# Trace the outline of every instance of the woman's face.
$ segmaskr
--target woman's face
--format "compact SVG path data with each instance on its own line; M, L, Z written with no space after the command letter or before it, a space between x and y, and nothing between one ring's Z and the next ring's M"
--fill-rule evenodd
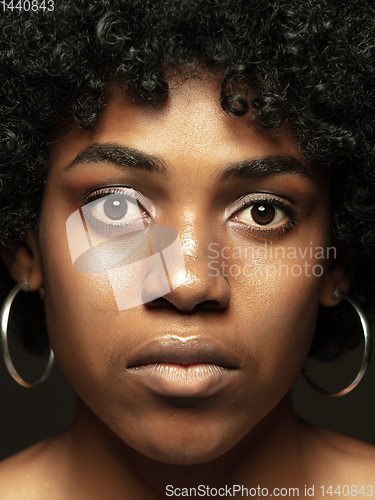
M329 235L328 182L300 157L293 135L280 130L277 134L256 132L247 119L229 116L220 107L216 82L193 79L171 87L170 96L160 108L137 106L120 91L115 91L93 131L84 131L75 126L58 142L51 147L51 165L48 173L42 209L39 235L44 277L45 303L51 344L62 371L85 404L124 442L147 456L170 463L197 463L215 458L229 450L254 428L283 398L293 383L309 350L323 279ZM147 226L171 227L178 231L184 263L178 273L178 285L160 299L119 310L108 273L80 271L74 268L68 242L67 219L87 202L92 207L91 218L99 218L104 239L110 239L121 226L133 219L136 205ZM130 209L123 215L114 213L122 205ZM146 280L134 286L152 287L154 283ZM103 198L114 194L109 204L105 210Z

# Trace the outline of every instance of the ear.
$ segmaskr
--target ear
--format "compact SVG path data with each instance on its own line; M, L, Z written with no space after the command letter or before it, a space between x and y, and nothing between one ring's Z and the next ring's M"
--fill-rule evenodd
M30 291L35 291L43 287L43 282L41 260L39 247L36 232L32 232L24 238L23 242L0 244L0 256L2 259L11 276L16 282L27 281L30 287Z
M335 250L335 255L331 257L324 275L323 283L320 296L320 304L327 306L332 306L337 305L338 301L333 297L333 293L338 290L347 294L349 290L356 271L357 263L353 255L348 252L343 245L339 242L334 246Z

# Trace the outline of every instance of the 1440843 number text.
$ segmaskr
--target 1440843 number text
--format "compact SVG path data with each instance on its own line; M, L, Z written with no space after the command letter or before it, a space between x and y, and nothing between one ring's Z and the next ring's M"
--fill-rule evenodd
M46 11L50 12L54 10L54 0L0 0L0 10L7 11L5 10L12 11L31 11L35 12L40 10L44 12Z

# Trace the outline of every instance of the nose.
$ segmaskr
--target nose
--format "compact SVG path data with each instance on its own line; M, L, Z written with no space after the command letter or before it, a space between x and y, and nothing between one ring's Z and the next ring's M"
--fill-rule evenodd
M173 307L182 312L191 312L198 309L222 309L228 306L231 295L230 287L225 277L216 266L214 268L210 267L209 248L210 243L215 242L215 234L211 231L201 225L194 224L179 230L180 242L180 247L184 260L184 269L179 270L175 286L170 292L159 298L153 300L147 303L147 307Z

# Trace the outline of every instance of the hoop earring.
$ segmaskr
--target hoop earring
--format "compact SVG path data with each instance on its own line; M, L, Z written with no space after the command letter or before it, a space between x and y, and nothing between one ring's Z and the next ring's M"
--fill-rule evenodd
M353 299L343 292L335 291L333 297L337 300L341 297L347 300L355 309L360 318L364 335L364 352L361 365L358 373L354 380L347 387L340 391L333 393L320 388L312 379L309 372L304 366L302 369L302 373L311 386L320 393L332 397L336 397L344 395L352 391L360 382L367 370L371 356L372 346L372 342L369 322L362 309Z
M11 359L8 344L8 340L7 336L8 332L8 326L10 310L15 297L20 290L25 291L29 291L29 286L27 282L20 282L14 286L7 296L0 311L1 331L1 340L2 356L8 371L15 381L25 387L31 388L41 384L43 382L49 378L53 369L55 358L52 349L50 349L50 353L46 369L45 370L41 377L32 383L27 382L20 376L15 368Z

